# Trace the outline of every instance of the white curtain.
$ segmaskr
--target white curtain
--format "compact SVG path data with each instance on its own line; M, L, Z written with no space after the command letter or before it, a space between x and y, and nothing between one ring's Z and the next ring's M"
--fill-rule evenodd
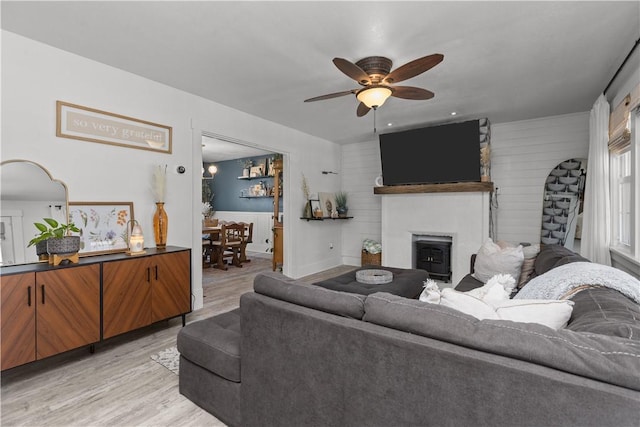
M581 247L581 255L596 263L611 265L611 260L609 250L611 235L610 202L609 152L608 148L609 128L609 117L610 107L604 96L600 95L596 101L590 113L590 130L589 135L590 139L584 201L583 225Z

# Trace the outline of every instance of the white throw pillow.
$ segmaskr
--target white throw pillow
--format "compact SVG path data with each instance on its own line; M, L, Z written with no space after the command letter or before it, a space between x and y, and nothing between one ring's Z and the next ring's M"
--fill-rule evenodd
M500 319L493 307L480 299L466 293L453 290L454 289L446 288L441 291L440 305L446 306L470 315L479 319Z
M474 267L473 277L484 283L494 276L500 274L508 274L512 276L517 284L524 257L522 246L501 248L489 238L478 251Z
M573 308L574 302L567 300L539 300L507 300L499 302L496 306L496 312L500 319L520 322L541 324L557 330L566 326L571 316Z
M434 281L427 281L425 285L425 291L420 299L425 302L449 307L479 319L505 320L528 323L537 323L557 330L565 326L569 320L573 309L573 302L566 300L510 300L502 285L498 280L481 288L467 292L461 292L448 288L439 290Z

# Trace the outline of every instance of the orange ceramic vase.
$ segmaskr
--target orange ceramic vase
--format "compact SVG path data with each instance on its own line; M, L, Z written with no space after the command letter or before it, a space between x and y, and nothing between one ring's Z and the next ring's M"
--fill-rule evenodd
M157 209L154 215L153 222L156 248L161 249L165 249L167 241L168 219L167 213L164 209L164 202L157 202L156 205Z

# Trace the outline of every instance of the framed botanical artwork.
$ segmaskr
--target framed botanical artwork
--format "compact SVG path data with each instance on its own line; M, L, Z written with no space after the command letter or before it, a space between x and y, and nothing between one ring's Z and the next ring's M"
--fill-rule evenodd
M80 235L80 256L94 255L108 253L127 252L127 222L134 219L133 202L69 202L69 221L81 230L73 235Z
M335 194L326 192L319 192L318 195L320 202L321 208L323 212L323 216L330 217L332 212L336 209Z
M172 149L172 127L147 121L61 101L56 101L56 136L73 139L166 153L171 155Z

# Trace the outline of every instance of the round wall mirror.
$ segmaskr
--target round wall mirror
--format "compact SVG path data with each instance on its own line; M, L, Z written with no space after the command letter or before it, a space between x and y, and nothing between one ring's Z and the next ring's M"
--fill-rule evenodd
M9 160L0 163L0 265L9 265L30 263L39 261L34 246L27 248L29 241L40 232L34 226L35 222L43 223L43 218L52 218L62 223L68 223L68 195L67 186L62 182L53 178L45 168L34 162L26 160Z
M541 244L557 244L579 253L582 225L582 220L584 188L586 176L587 160L574 158L562 162L552 169L547 178L545 184L541 230Z

